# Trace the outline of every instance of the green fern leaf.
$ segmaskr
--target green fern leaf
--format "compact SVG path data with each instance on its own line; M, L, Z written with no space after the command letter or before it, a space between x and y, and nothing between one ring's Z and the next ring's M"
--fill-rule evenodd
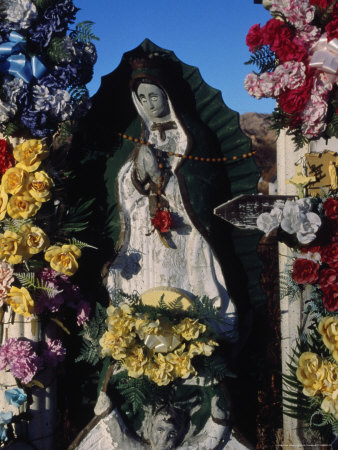
M265 72L274 70L276 66L276 55L272 52L268 46L262 46L261 48L257 49L247 62L243 63L246 65L256 65L259 69L260 74Z
M99 38L93 34L92 29L94 22L90 21L84 21L76 25L76 29L69 34L71 38L83 43L87 43L92 41L93 40L99 40Z

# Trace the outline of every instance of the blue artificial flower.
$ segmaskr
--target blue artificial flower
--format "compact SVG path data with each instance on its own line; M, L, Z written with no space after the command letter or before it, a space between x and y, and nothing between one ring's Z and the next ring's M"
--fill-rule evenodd
M0 441L6 441L8 440L7 433L7 428L4 426L6 425L11 422L11 421L13 417L13 413L10 411L6 412L0 412Z
M8 403L16 407L20 407L27 399L27 396L23 389L19 388L14 388L5 391L5 398Z
M75 16L79 8L76 8L71 0L60 0L45 10L44 17L46 20L52 23L55 32L66 32L68 23L73 23L75 20Z
M37 49L41 52L43 48L47 47L49 44L52 37L54 31L53 26L53 24L49 22L41 22L34 28L32 28L28 30L28 36L29 40L32 44L36 45Z

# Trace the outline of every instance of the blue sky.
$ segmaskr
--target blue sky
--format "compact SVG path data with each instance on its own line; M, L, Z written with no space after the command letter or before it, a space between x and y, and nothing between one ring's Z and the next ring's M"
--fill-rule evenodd
M258 23L264 24L272 16L260 5L254 4L252 0L158 0L74 0L74 4L81 9L77 15L77 23L87 19L96 22L92 30L101 39L95 42L98 53L98 60L95 66L93 79L88 87L92 96L99 87L101 77L115 69L119 63L123 53L137 47L146 37L161 47L174 51L178 58L188 64L198 67L204 79L209 85L222 91L224 101L232 109L240 113L251 112L271 113L274 107L274 101L270 99L257 100L249 96L243 86L244 79L247 73L253 70L253 66L245 66L244 62L251 56L245 44L245 37L251 25Z

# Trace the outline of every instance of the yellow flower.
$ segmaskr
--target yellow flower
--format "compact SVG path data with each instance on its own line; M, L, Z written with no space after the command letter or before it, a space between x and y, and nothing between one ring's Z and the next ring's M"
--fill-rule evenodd
M173 372L174 366L168 361L166 359L161 353L157 353L159 354L154 354L154 363L150 363L146 366L145 371L145 375L149 377L155 383L160 386L168 385L172 381L174 380L174 376L172 372Z
M198 341L191 343L188 352L191 358L197 355L199 355L210 356L213 352L216 346L220 345L217 342L210 340L207 342L202 342Z
M326 370L326 376L324 380L323 381L323 386L321 391L323 395L331 395L336 391L338 391L338 368L336 364L332 364L332 363L328 361L324 361L324 363Z
M334 416L337 421L338 419L338 391L334 391L336 392L331 396L325 396L325 397L321 405L321 409L323 409L326 413L330 413Z
M131 331L134 329L135 322L135 318L131 315L132 311L129 305L123 304L122 306L118 307L111 306L107 308L107 316L106 323L109 331L119 336L123 336L129 334L135 337L135 333Z
M13 156L18 162L16 166L30 172L37 170L40 165L42 160L46 159L49 155L49 151L45 143L40 140L32 139L19 144L15 147L13 151Z
M124 365L128 371L128 376L135 378L142 376L144 374L145 366L148 362L147 358L144 354L143 347L135 345L128 351L127 356L124 361Z
M110 331L106 331L103 335L99 341L99 343L102 348L101 352L103 357L110 356L117 360L125 359L127 355L127 349L133 344L134 340L131 336L126 336L124 337L115 335Z
M331 352L334 359L338 362L338 317L325 317L320 320L318 327L319 332L322 336L323 341L325 345Z
M304 395L310 396L314 396L323 389L323 381L327 375L327 369L321 357L315 353L309 352L304 352L299 359L299 366L296 372L297 379L304 385L303 391Z
M21 193L25 187L27 182L28 172L16 166L8 169L3 176L1 183L3 188L6 193L14 195Z
M21 195L15 195L11 196L7 206L7 212L10 217L14 219L26 219L35 216L42 204L38 202L26 192Z
M6 214L8 200L8 196L7 194L1 186L0 187L0 220L3 220Z
M0 234L0 260L6 261L11 264L17 264L21 263L23 258L19 251L20 246L22 238L17 233L7 230L4 234Z
M206 326L200 323L196 320L190 318L186 318L177 325L173 327L174 331L182 336L185 340L189 340L196 339L199 337L200 333L204 333L206 329Z
M27 185L27 189L30 195L40 202L48 202L51 198L51 193L50 191L54 184L53 180L47 174L47 173L43 171L38 171L40 172L35 172L29 175Z
M187 378L191 375L197 375L196 371L192 365L190 356L187 352L183 352L185 346L183 346L173 352L166 355L166 360L174 366L173 373L175 378L183 378L183 379Z
M147 318L145 319L140 319L136 320L135 325L136 331L142 341L146 336L150 334L153 335L157 335L159 332L160 322L158 319L154 321L150 322Z
M15 287L11 287L10 291L8 294L7 303L15 310L13 311L26 317L30 317L34 312L34 302L29 293L27 289L23 287L19 289L19 288Z
M34 226L30 224L25 224L21 226L19 233L22 237L21 245L24 256L27 258L44 250L49 246L49 239L48 237L41 228Z
M49 262L52 269L70 276L74 274L77 271L78 267L77 259L81 256L81 250L77 246L73 245L63 245L62 247L55 245L48 248L45 254L45 259Z

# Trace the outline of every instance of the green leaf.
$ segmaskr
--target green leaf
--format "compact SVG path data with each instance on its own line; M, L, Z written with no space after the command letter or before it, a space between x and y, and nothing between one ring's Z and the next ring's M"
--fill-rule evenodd
M87 43L92 41L93 40L99 40L99 38L92 33L92 27L95 23L91 21L84 21L76 25L76 29L70 33L70 38L74 39L83 43Z

